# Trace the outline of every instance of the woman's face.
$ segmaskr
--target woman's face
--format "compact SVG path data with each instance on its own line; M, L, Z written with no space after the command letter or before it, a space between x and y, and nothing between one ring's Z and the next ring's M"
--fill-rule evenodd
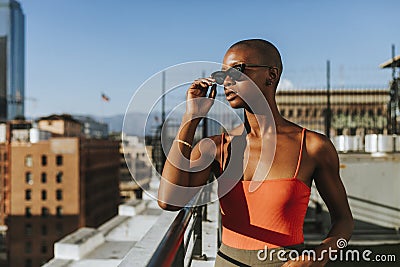
M246 67L243 74L238 80L234 80L228 75L223 83L225 96L232 108L250 108L252 104L256 103L263 95L262 91L264 90L267 72L267 68L256 68ZM261 64L260 60L257 56L255 52L253 52L249 49L234 48L227 51L224 58L223 63L224 64L223 69L224 70L242 63L249 64Z

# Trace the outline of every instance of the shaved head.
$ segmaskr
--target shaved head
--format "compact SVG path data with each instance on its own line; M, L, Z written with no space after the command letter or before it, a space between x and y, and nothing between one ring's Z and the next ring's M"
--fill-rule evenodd
M279 52L277 48L271 43L265 40L261 39L249 39L247 40L243 40L236 43L231 46L228 50L243 49L249 50L255 52L260 60L257 64L263 64L272 66L276 66L279 70L280 75L282 73L283 67L281 57Z

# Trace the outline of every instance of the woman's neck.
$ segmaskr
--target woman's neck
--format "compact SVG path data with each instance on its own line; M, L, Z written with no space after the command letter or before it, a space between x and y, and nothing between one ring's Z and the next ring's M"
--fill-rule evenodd
M269 101L269 107L264 108L261 112L254 112L246 109L244 110L245 114L245 125L247 133L252 136L256 137L260 137L267 134L275 133L278 127L285 124L286 120L280 115L279 111L275 102L273 100L272 103Z

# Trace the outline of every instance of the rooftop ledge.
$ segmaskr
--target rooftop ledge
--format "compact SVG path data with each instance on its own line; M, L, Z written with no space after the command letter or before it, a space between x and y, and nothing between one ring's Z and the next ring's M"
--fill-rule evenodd
M43 266L48 267L86 266L116 266L121 262L124 257L137 242L142 239L145 234L158 218L157 213L161 213L161 210L150 215L143 214L148 208L150 200L133 200L119 206L118 215L114 217L96 229L85 227L77 230L54 244L54 258Z

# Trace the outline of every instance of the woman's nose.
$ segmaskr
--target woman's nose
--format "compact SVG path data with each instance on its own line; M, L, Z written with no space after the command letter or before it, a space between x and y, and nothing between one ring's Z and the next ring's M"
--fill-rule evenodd
M228 87L236 84L236 82L228 75L227 75L223 83L224 87Z

